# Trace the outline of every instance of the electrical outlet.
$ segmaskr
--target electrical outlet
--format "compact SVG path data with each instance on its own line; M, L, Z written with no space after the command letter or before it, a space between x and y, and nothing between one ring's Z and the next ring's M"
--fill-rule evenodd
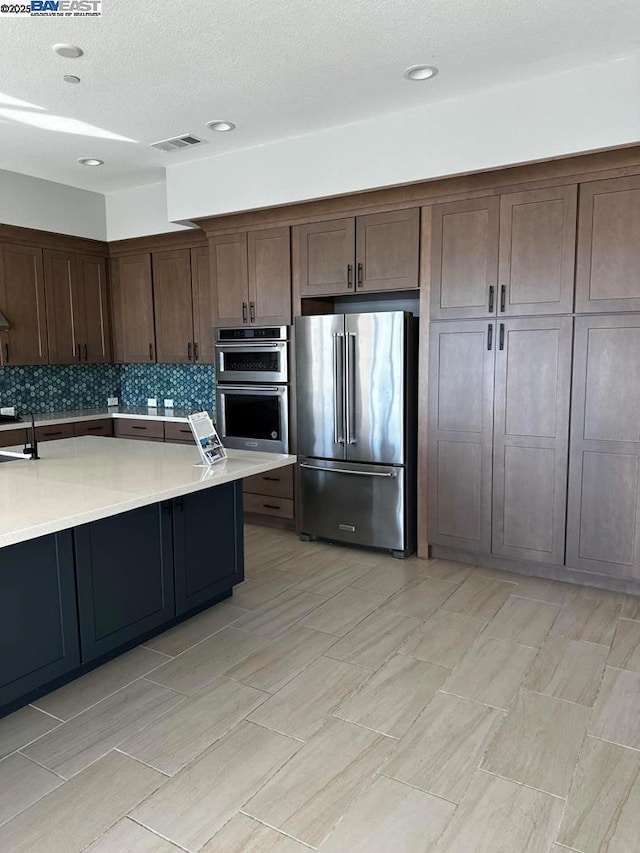
M157 402L157 398L148 398L147 402L147 406L150 408L157 408L158 403Z
M118 406L119 404L119 398L117 397L108 397L107 400L107 406L110 407Z
M173 409L174 407L174 403L173 399L166 399L165 397L164 402L164 407L168 409Z
M16 410L14 406L10 406L12 407L4 407L0 408L0 415L11 416L15 416L16 412Z

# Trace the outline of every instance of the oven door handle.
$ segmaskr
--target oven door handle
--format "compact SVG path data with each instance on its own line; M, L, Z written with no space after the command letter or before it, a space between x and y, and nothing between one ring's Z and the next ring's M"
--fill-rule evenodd
M281 341L277 342L259 342L219 342L215 344L216 349L235 349L254 350L282 348L286 346L286 341Z
M228 391L248 391L253 393L268 392L278 392L281 394L285 393L286 388L281 386L248 385L232 385L219 383L217 387L219 391L223 392Z

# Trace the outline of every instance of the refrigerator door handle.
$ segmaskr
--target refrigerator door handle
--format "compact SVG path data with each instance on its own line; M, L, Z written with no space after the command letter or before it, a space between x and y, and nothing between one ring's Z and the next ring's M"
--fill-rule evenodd
M333 380L334 438L334 443L344 444L345 440L342 430L343 426L343 405L344 407L342 382L343 370L343 355L344 337L343 333L333 333L333 369L334 373Z
M345 380L346 443L352 445L356 443L356 437L353 431L355 422L355 403L354 399L355 383L355 367L356 337L355 333L349 332L345 334L345 353L346 351Z
M353 470L338 468L329 468L311 465L306 463L299 463L300 467L301 468L329 473L337 473L361 476L388 478L395 478L397 475L395 471L387 472L370 472Z

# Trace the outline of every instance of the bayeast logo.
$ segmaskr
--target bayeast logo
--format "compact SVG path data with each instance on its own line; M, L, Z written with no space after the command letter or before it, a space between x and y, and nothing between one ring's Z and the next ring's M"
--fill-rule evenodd
M101 10L102 0L31 0L30 7L31 14L77 16L99 16L102 14Z

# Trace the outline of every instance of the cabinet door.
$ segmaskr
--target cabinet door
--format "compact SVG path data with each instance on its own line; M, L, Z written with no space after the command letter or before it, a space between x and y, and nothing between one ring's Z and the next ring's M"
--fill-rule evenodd
M152 256L157 361L163 363L189 363L194 360L193 347L193 317L191 283L191 258L189 249L172 251L154 252Z
M82 361L90 363L105 363L111 360L110 332L106 272L106 261L102 258L87 256L76 256L76 281L82 307L81 316L81 329Z
M191 250L191 263L194 341L194 360L198 363L214 364L215 360L214 339L215 311L213 286L211 282L209 248L203 247Z
M348 218L297 226L294 230L294 238L297 242L299 255L300 295L304 297L346 293L355 291L355 218Z
M574 270L577 205L577 185L535 190L503 195L500 201L500 228L498 312L513 316L571 313L573 308Z
M356 289L366 291L405 290L419 287L419 208L356 217Z
M495 377L493 492L493 529L492 552L507 557L561 565L564 559L572 331L572 317L513 319L498 325Z
M572 411L566 564L572 568L636 581L640 578L640 314L623 316L576 317Z
M116 361L131 363L151 363L156 361L151 260L150 254L146 253L141 255L120 257L114 266L113 293L114 331L115 355Z
M82 353L80 333L81 316L83 309L81 303L80 292L76 284L76 270L75 257L67 253L55 251L44 251L44 264L49 350L49 359L51 364L68 364L82 361Z
M90 661L158 627L175 616L171 526L171 504L150 505L75 528L77 580L82 662Z
M497 196L435 205L432 210L431 273L431 319L447 319L489 316L497 312L497 278L499 215L499 201Z
M247 238L246 231L236 234L213 237L209 239L211 274L211 281L213 289L215 313L215 325L219 327L241 326L249 322Z
M233 482L187 495L174 501L173 521L174 537L176 614L181 615L228 591L244 579L242 497L241 482Z
M11 330L6 334L5 363L9 365L36 365L48 363L48 351L42 249L5 244L0 246L0 309L11 324Z
M291 260L290 231L289 226L271 229L247 232L248 261L249 303L249 322L259 325L289 325L291 321Z
M467 551L489 553L491 547L492 449L495 323L483 321L449 323L432 323L430 331L428 442L428 471L429 543L461 548Z
M0 579L0 647L4 652L0 657L0 707L13 701L74 669L80 662L72 538L70 530L2 548Z
M576 279L576 313L595 312L640 311L640 305L640 216L640 175L582 184L580 188L580 203Z

